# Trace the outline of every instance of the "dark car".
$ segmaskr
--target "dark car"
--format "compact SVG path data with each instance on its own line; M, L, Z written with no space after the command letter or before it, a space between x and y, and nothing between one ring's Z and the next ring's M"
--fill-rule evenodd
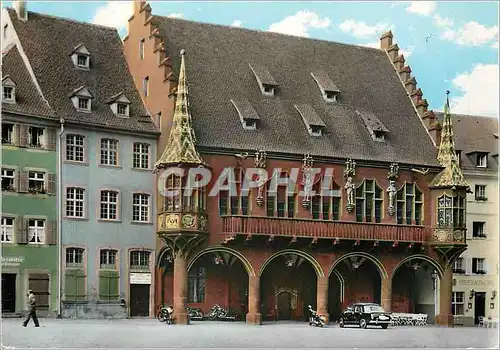
M351 305L343 312L339 318L339 324L342 329L346 325L357 325L361 328L365 328L369 325L377 326L381 326L383 329L387 329L390 323L391 319L390 313L384 311L380 305L373 303L357 303Z

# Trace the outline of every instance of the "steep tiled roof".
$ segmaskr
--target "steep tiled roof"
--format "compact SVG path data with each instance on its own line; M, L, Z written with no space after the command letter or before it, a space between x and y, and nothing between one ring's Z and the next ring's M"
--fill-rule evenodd
M122 44L116 29L73 21L65 19L29 12L27 21L20 21L13 9L7 9L14 27L45 97L56 114L70 122L124 130L148 133L154 133L159 132L149 116L148 116L130 73L124 57ZM75 109L69 96L74 90L84 85L94 97L92 101L92 113L79 112ZM119 92L123 92L131 102L129 119L115 116L106 101ZM90 70L84 70L75 68L70 55L80 43L90 52Z
M187 75L189 79L190 109L198 147L246 150L262 149L266 151L302 155L306 153L320 157L346 158L427 165L436 165L436 149L415 111L399 78L385 52L375 49L284 35L155 16L153 22L158 28L174 67L179 67L179 51L184 48L187 53ZM245 131L230 100L247 99L261 118L257 131ZM309 104L326 126L323 136L315 137L310 135L294 105ZM384 142L374 142L362 119L355 113L356 109L373 113L389 131ZM338 103L329 103L325 101L311 72L324 72L341 92ZM263 96L250 66L264 66L276 82L278 88L274 97Z
M481 168L476 168L473 152L488 152L488 165L487 170L493 171L497 171L498 167L498 158L492 157L498 154L498 139L495 134L498 136L499 123L497 118L488 117L453 114L452 119L455 138L455 149L461 152L461 164L462 168L482 170ZM441 122L443 119L443 113L437 113L437 117Z
M7 48L2 58L2 72L3 78L8 76L16 83L15 91L16 99L16 103L2 103L2 112L9 112L17 114L27 115L52 119L56 116L39 93L19 53L17 46L13 45Z

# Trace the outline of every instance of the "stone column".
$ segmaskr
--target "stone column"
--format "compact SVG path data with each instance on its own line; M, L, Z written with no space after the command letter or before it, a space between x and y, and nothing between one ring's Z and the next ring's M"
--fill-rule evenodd
M186 259L181 255L177 255L174 260L174 271L173 292L174 298L173 302L175 322L177 324L181 324L185 325L189 323L186 306L187 307L188 278L187 263Z
M388 278L382 278L381 281L381 305L385 312L391 312L392 304L392 281L391 277L386 277Z
M325 317L327 323L329 322L328 305L328 297L329 277L317 277L317 310L318 314Z
M445 267L443 276L440 281L439 301L440 311L436 318L436 323L443 326L454 327L454 319L451 308L452 302L451 303L452 293L452 281L453 277L452 270L452 265Z
M260 276L249 276L248 297L248 312L246 316L246 321L248 324L259 325L261 324L261 319L262 317L260 311Z

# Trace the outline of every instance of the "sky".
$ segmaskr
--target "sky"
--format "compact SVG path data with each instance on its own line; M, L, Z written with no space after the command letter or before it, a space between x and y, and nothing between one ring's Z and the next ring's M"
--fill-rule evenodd
M390 29L411 70L431 108L441 112L446 97L445 90L450 90L451 113L499 117L499 42L498 17L499 5L497 1L482 2L478 1L464 2L455 1L369 2L354 1L346 2L300 2L222 1L216 2L202 1L149 1L153 14L176 17L191 20L246 28L365 46L379 47L379 35ZM116 27L123 38L127 31L127 21L132 12L133 3L125 1L91 2L63 1L52 2L28 1L28 10L87 22ZM12 6L12 1L4 1L2 6Z

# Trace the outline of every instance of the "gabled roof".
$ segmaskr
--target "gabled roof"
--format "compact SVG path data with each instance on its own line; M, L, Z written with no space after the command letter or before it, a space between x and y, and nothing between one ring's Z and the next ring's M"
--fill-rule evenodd
M82 86L75 89L68 95L69 97L78 96L93 98L94 97L91 92L90 92L86 86Z
M325 124L311 106L307 104L301 104L297 105L294 105L294 106L301 116L304 122L309 127L315 126L318 127L325 127Z
M82 44L78 44L71 52L70 55L74 54L75 53L82 54L88 56L90 55L90 53L86 47Z
M377 132L388 133L389 131L379 119L372 113L366 111L362 111L356 110L356 113L359 115L370 132L370 133Z
M260 83L264 85L276 86L278 85L273 77L266 67L264 65L257 63L250 63L249 66L250 68L253 72Z
M365 160L436 166L436 149L427 133L386 53L376 49L285 35L196 22L166 17L154 16L151 22L159 28L159 34L164 42L167 55L171 58L174 67L178 67L179 51L184 48L190 54L186 72L190 78L190 108L193 126L197 136L197 147L249 151L257 148L265 150L269 154L273 152L300 155L308 153L313 157ZM259 128L250 134L242 128L237 112L229 100L246 98L261 118ZM355 113L355 109L371 111L391 132L391 137L385 142L374 143L361 119ZM322 119L328 131L323 137L311 137L294 105L309 104ZM279 85L279 90L272 99L263 97L249 64L265 66ZM336 103L329 103L325 101L310 73L324 71L342 92L342 98Z
M455 138L455 146L456 150L461 151L462 155L460 160L462 169L471 169L497 171L498 167L498 162L492 157L498 153L498 139L494 134L498 134L499 122L497 118L481 116L477 116L457 114L451 114ZM473 154L471 154L477 152L483 152L488 153L488 167L482 169L476 167L476 160ZM436 113L438 120L442 121L444 116L442 112Z
M117 94L112 96L108 99L106 101L107 104L110 104L115 102L119 102L123 103L130 104L130 101L123 92L121 92Z
M146 122L138 122L147 113L128 68L123 52L123 48L121 40L116 29L30 12L27 21L20 21L14 9L7 8L8 13L24 51L28 59L45 98L57 116L64 117L67 122L120 130L147 133L159 133L151 118ZM107 99L120 91L124 92L131 102L130 109L130 117L126 119L116 116L106 103ZM87 87L93 96L91 113L83 113L75 109L69 95L76 89L83 86ZM92 70L77 70L68 54L76 49L82 43L92 56Z
M340 92L339 88L335 85L328 75L324 71L320 71L318 72L311 72L311 75L318 85L320 89L321 89L325 91L336 92Z
M260 120L260 117L250 103L246 100L242 99L234 100L232 98L231 103L233 104L242 120Z
M56 117L54 113L39 93L30 75L18 50L17 46L13 45L6 50L3 55L2 62L2 71L4 78L11 79L16 83L16 103L2 103L2 113L7 112L51 119Z
M17 85L13 79L8 75L4 75L2 78L2 85L5 86L13 86L15 87Z

